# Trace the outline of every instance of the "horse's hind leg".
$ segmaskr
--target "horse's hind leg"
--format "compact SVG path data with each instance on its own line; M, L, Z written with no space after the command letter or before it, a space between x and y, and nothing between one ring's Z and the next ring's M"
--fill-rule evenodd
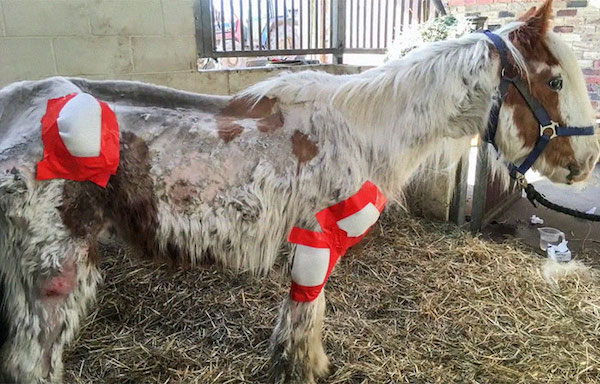
M329 361L325 353L322 342L322 331L325 309L325 295L323 290L313 302L297 302L288 297L284 301L281 306L276 327L271 338L272 350L272 377L278 379L284 379L284 383L314 383L315 379L326 375L329 370Z
M63 195L62 185L59 181L43 184L34 191L13 189L11 193L5 194L0 202L0 282L3 291L2 316L6 326L4 345L0 346L0 382L33 383L57 383L62 381L62 353L64 345L73 339L81 318L89 302L93 299L100 276L95 265L89 258L95 244L86 239L73 237L71 231L63 225L59 208ZM0 191L5 184L0 179Z

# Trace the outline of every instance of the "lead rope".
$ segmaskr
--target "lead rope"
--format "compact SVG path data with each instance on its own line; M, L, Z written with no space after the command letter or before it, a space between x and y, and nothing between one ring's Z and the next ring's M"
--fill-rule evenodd
M526 193L528 199L532 204L533 206L537 208L536 201L542 205L552 210L575 217L587 220L592 221L600 222L600 215L591 214L572 209L571 208L563 207L549 201L530 184L524 184L523 188Z

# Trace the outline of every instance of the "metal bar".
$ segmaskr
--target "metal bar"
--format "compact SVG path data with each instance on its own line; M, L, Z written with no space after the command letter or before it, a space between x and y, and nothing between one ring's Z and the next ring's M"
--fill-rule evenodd
M254 46L253 31L254 27L253 22L252 1L253 0L249 0L249 6L248 10L249 16L249 29L250 47L250 51L254 50Z
M239 20L240 20L241 33L240 37L241 43L240 41L241 47L241 51L244 51L245 49L244 31L244 27L243 8L244 10L243 0L240 0L240 16Z
M222 43L222 47L223 51L226 51L226 47L225 28L224 9L224 0L221 0L221 27Z
M307 48L310 49L311 47L311 12L312 4L313 0L309 0L307 10Z
M381 0L378 2L377 23L377 48L380 48L381 46L381 28L380 30L381 22Z
M473 193L471 215L470 229L474 233L478 232L482 227L484 219L488 181L488 169L487 165L488 161L488 143L484 141L480 140L477 160L475 184L473 188Z
M360 48L349 48L344 50L344 53L356 53L375 54L385 54L387 49L383 48L362 48L358 47Z
M400 31L403 31L404 29L405 15L406 11L406 7L405 0L401 0L401 4L400 21Z
M230 27L231 33L232 51L236 51L235 38L235 24L234 11L233 0L230 0Z
M374 0L370 0L371 5L370 20L370 48L374 48L373 45L373 35L374 21L374 5L375 1Z
M417 23L421 23L423 21L422 14L422 0L416 0L417 2Z
M303 7L304 1L300 1L299 8L299 31L300 45L300 49L303 49Z
M289 48L287 46L287 0L284 0L283 4L284 10L283 9L284 16L283 14L284 22L284 49L285 49Z
M387 47L388 47L388 43L387 45L388 39L389 30L388 26L389 16L388 10L389 12L389 0L386 0L385 3L385 18L384 37L384 46Z
M356 44L354 44L354 48L358 48L360 44L360 2L363 0L356 0Z
M275 10L274 9L275 17L275 37L276 41L275 42L275 46L276 50L279 50L279 27L279 8L278 6L279 0L274 0L274 4Z
M261 4L262 0L258 0L257 6L258 14L258 36L259 42L258 49L260 52L263 48L262 37L263 36L262 29L262 13Z
M318 40L319 32L318 34L319 20L319 1L321 0L316 0L315 3L315 11L314 20L315 28L314 32L315 48L318 48Z
M268 50L271 50L271 30L270 32L271 26L271 21L270 12L271 6L269 5L273 3L268 2L271 0L266 0L267 21L266 23L267 33L267 46Z
M206 2L196 1L194 4L194 9L195 27L197 51L198 55L202 57L212 57L212 54L215 49L214 32L214 24L213 19L214 19L211 2Z
M333 38L330 44L332 48L336 49L336 53L334 53L334 62L337 64L343 64L343 56L346 44L347 44L346 37L346 19L347 15L346 6L347 2L343 0L332 0L330 9L332 16L333 14L331 27L334 32Z
M414 16L414 0L409 0L409 4L408 15L409 16L408 20L408 24L411 25L412 25L413 20Z
M296 49L296 42L295 37L296 33L295 14L295 0L291 0L292 10L292 48L295 49Z
M442 1L443 0L433 0L434 5L438 13L439 12L442 16L446 16L447 13L444 5Z
M397 13L397 9L398 1L402 1L403 3L403 0L392 0L393 4L393 8L392 27L392 39L394 39L396 34L396 29Z
M289 55L291 50L285 50L279 49L281 50L245 51L242 57L270 56L283 55ZM304 49L300 52L303 54L334 54L338 51L334 48L313 48L311 49ZM220 51L213 53L213 57L241 57L239 50L234 52L230 51L225 52ZM354 53L385 53L385 49L381 49L365 50L359 49Z
M351 26L353 24L354 8L354 0L350 0L350 7L349 22ZM347 45L348 47L352 47L353 45L353 29L351 28L349 28L348 32L349 30Z
M321 0L323 1L322 6L322 21L321 25L322 43L322 48L325 48L326 44L326 20L327 0Z
M361 47L365 48L366 46L366 14L367 0L364 0L363 19L363 46Z
M334 14L333 1L335 0L329 0L329 28L330 32L329 41L329 47L334 48L337 46L337 43L334 43L334 24L335 24L337 28L337 24L334 21ZM339 18L343 17L344 18L346 17L345 13L344 15L337 14Z

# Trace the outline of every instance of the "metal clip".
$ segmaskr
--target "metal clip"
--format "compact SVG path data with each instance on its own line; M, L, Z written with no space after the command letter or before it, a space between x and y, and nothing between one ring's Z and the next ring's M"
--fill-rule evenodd
M558 136L557 133L557 127L559 127L559 125L557 122L551 121L551 124L544 126L540 125L540 136L544 136L546 134L546 130L552 130L552 133L549 139L551 140L556 137Z
M516 181L520 188L524 189L527 187L528 183L524 175L519 172L516 172L516 176L515 177Z

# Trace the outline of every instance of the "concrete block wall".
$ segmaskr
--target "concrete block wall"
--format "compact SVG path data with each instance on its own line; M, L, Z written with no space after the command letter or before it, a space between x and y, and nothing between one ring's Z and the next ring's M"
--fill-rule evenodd
M42 78L55 75L76 76L95 78L153 79L157 82L168 77L176 83L185 84L196 70L196 50L193 0L0 0L0 87L15 81Z
M572 0L562 1L554 0L555 18L553 27L555 32L560 33L573 49L585 74L589 93L598 116L600 119L600 0ZM532 6L541 4L542 0L449 0L448 5L453 14L479 15L488 17L487 27L491 29L515 20Z

